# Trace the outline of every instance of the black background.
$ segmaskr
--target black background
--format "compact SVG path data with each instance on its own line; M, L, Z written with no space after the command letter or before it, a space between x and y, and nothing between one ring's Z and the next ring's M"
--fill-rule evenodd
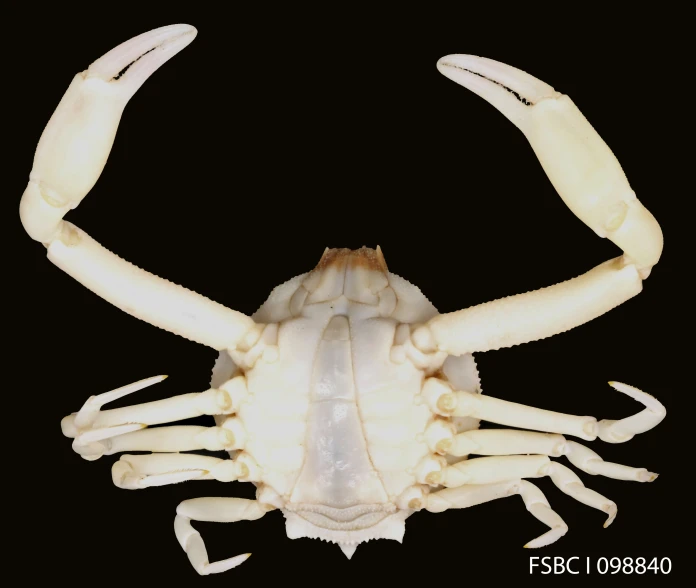
M513 16L502 8L489 16L437 7L423 13L402 8L387 18L364 9L279 13L269 5L262 15L234 11L122 11L109 18L77 10L16 22L19 47L12 59L13 113L7 122L17 164L5 169L13 200L24 188L36 142L73 75L120 42L147 30L176 22L189 22L200 30L195 42L147 80L126 109L111 156L96 188L68 218L123 258L244 313L252 314L275 285L312 268L326 247L382 246L390 270L420 287L442 313L571 278L620 253L612 243L598 238L571 214L554 191L522 134L490 105L437 73L436 59L454 52L482 55L519 67L570 95L619 158L635 192L661 223L666 239L665 253L638 297L593 322L558 337L476 356L485 394L563 412L621 419L641 408L606 385L613 379L633 384L657 396L668 407L668 418L656 429L622 445L590 444L605 459L660 472L654 484L624 482L578 473L584 483L618 503L617 521L603 530L604 515L565 496L547 478L535 481L571 529L557 544L532 552L521 546L546 530L515 497L460 511L411 516L403 544L381 540L361 545L349 563L336 546L310 539L288 540L278 511L252 523L200 524L212 561L250 550L255 555L243 566L207 582L257 579L268 583L296 581L315 586L338 578L348 583L406 579L430 584L527 578L530 556L591 557L671 557L675 574L689 563L677 556L684 505L675 495L683 481L676 433L677 391L684 386L674 349L683 317L673 298L681 288L675 225L681 209L675 206L671 137L680 130L665 120L677 107L659 88L643 86L647 76L662 73L667 84L666 58L677 51L670 38L682 14L600 16L583 22L578 14L530 9ZM197 482L133 492L114 488L109 474L114 455L89 464L78 457L60 432L59 419L78 408L87 397L151 375L170 374L169 380L118 403L122 405L207 389L215 352L138 321L96 297L46 261L43 247L29 241L14 221L11 248L19 262L19 321L17 365L7 366L23 383L15 396L24 443L20 451L20 491L30 506L19 510L15 533L18 552L47 561L26 573L96 582L189 584L197 578L175 539L172 526L177 502L204 494L253 497L252 485Z

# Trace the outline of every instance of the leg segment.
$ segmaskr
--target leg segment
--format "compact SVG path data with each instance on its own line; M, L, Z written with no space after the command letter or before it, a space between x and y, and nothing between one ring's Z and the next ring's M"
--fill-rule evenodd
M105 411L100 410L103 405L163 380L166 376L155 376L124 387L89 398L79 412L64 418L61 424L65 435L74 439L73 448L86 459L93 460L105 455L126 451L147 451L168 452L201 449L214 450L230 450L240 448L244 435L236 420L230 419L226 427L205 427L189 426L167 427L144 430L147 426L204 415L220 415L233 413L247 394L244 377L237 377L226 384L225 389L210 389L204 392L188 394L149 403Z
M456 456L467 456L471 454L490 456L498 455L537 454L556 457L565 455L572 464L582 471L594 475L601 475L615 479L645 482L656 480L657 475L648 471L644 468L635 468L611 462L606 462L596 453L583 445L567 440L561 435L512 430L484 429L463 432L455 436L447 453Z
M202 575L224 572L243 563L251 554L249 553L212 563L208 563L208 557L205 545L199 533L190 524L191 520L218 522L235 522L243 520L255 520L263 516L268 510L257 501L235 498L198 498L184 501L178 506L174 526L177 539L188 556L191 563L196 571Z
M169 426L140 430L122 434L98 441L98 437L92 438L89 431L77 437L73 443L74 450L87 459L129 451L175 452L200 450L217 451L231 451L240 448L233 432L225 427L183 426ZM120 430L121 426L98 430L103 434L111 429ZM98 453L93 453L96 447Z
M472 485L444 489L427 495L425 508L431 512L440 512L452 508L466 508L496 499L516 494L521 496L528 511L539 520L551 529L542 535L526 544L526 548L536 548L548 545L556 541L567 532L568 527L558 514L552 510L543 493L533 484L524 480L515 480L496 484Z
M626 264L624 259L616 258L600 265L578 277L546 288L485 303L466 309L436 316L424 325L415 328L412 337L414 345L423 352L444 351L451 355L459 355L508 347L556 335L581 325L607 312L639 293L642 289L642 283L635 266Z
M548 456L566 455L571 463L587 473L619 479L646 482L653 481L658 476L646 470L603 461L598 454L579 444L565 439L560 433L575 435L590 440L599 437L608 442L623 442L657 425L667 414L660 401L635 388L615 382L609 383L616 389L643 403L646 408L636 415L617 421L598 421L592 417L582 417L543 410L467 392L454 392L448 383L432 377L424 384L423 397L434 412L444 415L469 416L497 423L547 431L547 433L511 430L473 430L446 437L443 428L435 446L439 452L457 456L473 454L490 456L461 461L427 475L425 481L432 486L442 485L448 488L465 488L461 495L465 502L479 495L488 496L486 488L504 488L504 484L519 479L547 476L565 493L587 505L607 513L605 527L613 522L617 511L616 504L596 492L585 487L579 478L569 468L550 460ZM451 493L436 492L432 501L448 498ZM528 546L535 547L546 544L540 538ZM480 484L485 490L468 490ZM548 515L548 511L539 506L538 511ZM436 507L440 502L432 502Z
M122 488L137 489L181 482L194 479L227 481L257 481L259 477L258 466L251 456L242 452L233 460L177 452L204 449L212 451L242 449L246 439L246 432L239 419L228 417L220 427L175 426L146 429L148 425L156 424L203 415L226 415L234 413L247 396L245 377L240 376L228 381L221 388L118 409L100 411L103 405L163 380L167 376L156 376L89 398L80 411L63 419L62 426L65 435L74 438L73 449L85 459L92 461L102 456L127 451L144 451L161 452L157 455L124 455L112 468L113 483Z
M115 48L74 78L43 133L37 148L28 186L20 203L20 216L25 229L32 238L45 244L51 261L95 293L126 312L159 327L219 350L252 344L259 334L251 318L129 264L104 248L78 228L62 219L69 210L77 206L94 185L102 171L111 148L123 109L142 83L160 66L193 40L197 30L187 25L172 25L145 33Z
M432 378L426 382L423 394L435 412L445 415L474 417L494 423L546 432L573 435L589 441L599 438L607 442L617 443L628 441L636 434L644 432L656 426L666 417L666 411L663 405L654 397L634 387L616 382L609 382L612 387L644 404L646 408L637 414L622 420L603 420L598 422L594 417L584 417L554 412L464 391L452 391L450 385L441 380Z
M580 502L607 513L609 517L603 526L608 527L616 516L617 509L616 504L594 491L585 487L577 476L569 469L561 464L551 461L547 456L537 455L526 455L522 456L504 456L486 457L463 461L445 468L439 472L432 472L429 476L428 482L442 485L449 488L472 484L494 484L513 479L549 476L557 487Z
M192 454L170 453L172 454L124 455L114 465L112 469L112 478L115 485L125 489L142 489L155 486L159 486L191 480L215 480L225 482L229 482L248 477L249 469L243 461L216 458Z
M623 256L605 263L579 277L557 285L435 317L412 333L413 344L423 352L443 351L453 355L496 349L548 337L569 330L597 317L638 294L653 265L658 262L663 246L662 233L657 222L632 191L616 157L568 97L556 92L547 84L515 68L488 59L465 55L452 55L440 59L437 67L444 75L479 95L495 106L525 134L553 185L570 209L599 236L609 238L625 252Z

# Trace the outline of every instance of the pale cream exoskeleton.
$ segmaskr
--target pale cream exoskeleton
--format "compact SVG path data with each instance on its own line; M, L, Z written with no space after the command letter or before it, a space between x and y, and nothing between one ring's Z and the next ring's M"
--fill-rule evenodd
M525 134L561 197L575 214L599 235L615 242L625 253L566 283L441 315L417 288L388 270L380 249L327 249L316 268L279 286L251 318L146 272L111 254L80 229L61 219L88 194L103 169L125 104L153 71L193 40L197 31L188 25L174 25L143 34L107 53L74 79L41 138L19 214L29 236L47 246L49 260L91 290L133 316L220 351L209 390L125 408L101 410L106 403L162 380L161 375L90 398L79 412L63 419L63 430L79 454L89 461L113 453L144 451L148 454L124 454L112 467L115 485L135 489L192 480L247 481L257 485L257 499L203 498L184 501L177 509L175 535L200 574L221 572L245 561L247 554L210 564L201 536L191 527L191 520L228 522L255 519L276 508L284 512L288 537L317 537L337 543L349 558L361 542L378 538L402 539L406 518L422 508L436 513L519 493L529 511L550 529L527 545L541 548L565 534L567 526L528 478L547 476L565 493L607 514L607 526L616 514L616 504L586 487L568 467L548 458L563 456L581 471L625 480L652 481L656 476L644 469L606 462L589 448L566 437L620 443L659 424L666 412L659 401L638 389L616 382L612 387L646 405L639 414L617 421L555 413L482 395L473 353L515 345L558 334L595 318L639 293L663 247L660 226L635 197L615 157L568 97L518 69L479 57L452 55L438 61L440 72L491 102ZM199 415L213 415L216 426L147 427ZM189 453L200 449L229 451L230 460ZM478 430L479 420L505 425L508 429Z

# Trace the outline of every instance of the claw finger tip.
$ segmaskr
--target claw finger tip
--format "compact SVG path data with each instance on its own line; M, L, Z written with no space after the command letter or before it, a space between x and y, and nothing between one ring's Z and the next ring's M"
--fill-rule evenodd
M455 56L456 55L450 54L452 55L447 55L440 58L438 60L436 64L436 67L441 70L441 68L446 67L451 67L455 64L452 63Z
M191 35L195 36L197 33L197 29L192 25L185 23L179 23L175 24L164 26L157 29L153 29L150 33L167 33L174 37L180 36Z
M182 37L187 36L189 37L189 43L193 41L196 37L198 33L197 29L190 25L186 25L190 28L187 31L182 34Z
M456 59L457 55L450 55L444 56L439 59L436 64L437 69L442 73L452 68L456 68Z
M187 44L193 41L197 35L198 31L194 26L187 24L183 24L178 25L181 29L178 35L175 36L182 40L184 37L188 37Z

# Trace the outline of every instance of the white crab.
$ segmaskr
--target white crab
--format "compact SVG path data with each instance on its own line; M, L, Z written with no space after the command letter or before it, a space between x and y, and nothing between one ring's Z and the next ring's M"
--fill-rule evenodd
M380 249L327 249L316 268L277 287L252 318L138 269L112 254L62 217L88 193L104 168L124 105L153 71L193 40L197 30L187 25L173 25L145 33L115 48L75 77L41 137L19 214L30 237L47 245L48 259L90 289L129 314L220 351L209 391L103 412L102 405L162 380L162 375L90 398L79 412L63 419L62 427L85 460L124 451L147 451L145 455L124 455L112 466L115 485L133 489L197 479L254 482L258 499L205 498L183 501L176 510L175 534L199 574L219 573L242 563L248 554L209 564L202 538L189 522L253 520L276 508L284 512L288 537L316 537L336 542L349 558L361 542L378 538L402 539L405 519L415 511L460 508L519 493L529 511L551 529L526 545L537 548L559 539L568 528L529 479L548 475L561 490L584 503L607 513L606 527L615 518L616 504L584 486L572 470L548 458L564 455L580 470L623 480L652 481L656 476L646 470L603 461L595 452L561 435L619 443L655 426L666 416L661 402L636 388L615 382L611 386L645 404L643 412L616 422L541 410L482 395L472 353L506 347L554 335L591 320L639 293L663 246L660 226L634 195L615 157L567 96L518 69L483 58L460 55L444 57L437 64L443 74L487 99L524 132L561 197L576 215L602 237L610 238L626 253L566 283L441 315L415 286L388 271ZM199 415L215 415L216 427L145 427ZM229 451L232 459L224 460L187 452L201 449ZM506 425L512 429L478 430L479 419Z

